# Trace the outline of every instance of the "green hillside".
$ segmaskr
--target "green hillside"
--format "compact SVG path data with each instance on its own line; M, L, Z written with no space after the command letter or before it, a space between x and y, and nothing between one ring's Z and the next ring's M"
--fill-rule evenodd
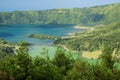
M106 5L102 6L98 6L87 8L81 8L65 9L55 9L51 10L35 11L22 11L6 12L0 12L0 24L77 24L85 26L91 26L104 24L108 24L112 22L118 21L118 20L120 17L120 3L115 3L117 4Z
M119 22L115 22L113 23L112 23L106 26L103 26L94 28L94 30L88 30L83 33L79 34L76 34L78 35L74 38L59 40L57 40L53 43L58 44L62 44L66 45L69 49L74 50L80 51L81 50L85 50L92 51L101 49L103 46L108 46L108 45L113 47L114 48L120 48L120 24Z

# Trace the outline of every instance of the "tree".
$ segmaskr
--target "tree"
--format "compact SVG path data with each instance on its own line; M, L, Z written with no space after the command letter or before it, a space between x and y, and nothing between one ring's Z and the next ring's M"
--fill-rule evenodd
M52 61L53 64L57 66L60 70L58 70L62 73L61 74L65 76L66 74L67 76L67 71L71 69L73 65L74 61L72 57L70 56L65 55L66 53L64 50L58 49L56 52L54 59Z
M16 61L16 65L15 63L16 66L14 74L15 78L15 79L20 80L27 80L29 78L30 79L31 78L32 80L32 74L31 74L33 70L32 58L30 57L28 53L28 49L25 47L21 47L17 50Z
M115 60L112 56L112 55L114 48L111 47L111 46L108 46L104 47L104 48L102 52L103 52L102 58L102 62L103 66L109 69L113 69L115 62Z

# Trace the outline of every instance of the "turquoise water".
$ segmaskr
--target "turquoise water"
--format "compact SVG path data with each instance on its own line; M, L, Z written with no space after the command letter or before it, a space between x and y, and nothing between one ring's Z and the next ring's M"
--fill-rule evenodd
M38 56L45 57L48 55L51 59L53 58L55 53L56 53L57 47L53 46L43 45L32 45L34 46L29 46L30 51L29 52L30 56L34 57ZM48 54L42 54L46 51L48 51Z
M44 48L48 50L48 54L50 58L53 58L55 53L57 49L55 46L48 46L48 44L50 44L54 41L50 40L46 39L47 40L43 39L39 39L29 38L26 36L29 34L34 34L32 33L36 34L34 33L39 34L39 33L42 34L47 34L57 36L67 36L68 34L69 33L74 32L81 31L81 29L76 29L75 30L74 25L57 25L53 24L55 25L1 25L0 28L0 38L2 38L8 41L13 42L18 42L22 40L30 43L32 43L35 45L29 46L29 52L32 57L38 56L42 56L42 54L41 53L45 50L43 50ZM41 45L38 44L43 44Z
M30 43L37 44L48 44L52 42L52 40L46 40L30 38L27 37L28 34L34 34L32 33L36 34L34 33L39 34L39 33L42 34L47 34L57 36L64 36L69 35L67 34L73 32L78 31L78 29L75 29L73 26L75 25L57 25L53 24L55 25L1 25L0 28L0 38L2 38L8 41L13 42L18 42L22 40L26 41ZM79 30L80 31L80 28Z
M29 52L30 56L34 57L39 56L44 57L49 56L50 59L53 59L56 52L59 47L60 49L60 47L48 45L31 45L33 46L29 46L30 51ZM80 54L78 53L70 53L66 51L65 50L65 54L66 54L73 57L74 59L79 58ZM45 53L48 49L48 54L44 54L44 51ZM62 49L62 48L61 47L61 49Z

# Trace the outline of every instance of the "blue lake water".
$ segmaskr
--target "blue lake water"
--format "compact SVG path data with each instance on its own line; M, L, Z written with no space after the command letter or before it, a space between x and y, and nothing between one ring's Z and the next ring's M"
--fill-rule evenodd
M64 36L68 35L68 33L80 31L80 29L76 29L75 30L74 25L57 25L53 24L55 25L1 25L0 28L0 38L2 38L8 41L13 42L18 42L22 40L30 43L37 44L47 44L52 42L52 40L44 40L40 39L28 38L27 35L30 34L36 34L34 33L39 34L39 33L42 34L47 34L57 36Z
M29 34L36 34L34 33L39 34L39 33L42 34L47 34L57 36L67 36L69 32L70 33L72 32L83 31L80 29L75 29L74 26L76 25L1 25L0 28L0 38L2 38L8 41L13 42L18 42L23 40L24 41L35 44L37 45L33 45L28 47L29 49L30 56L34 57L37 56L41 56L42 51L43 53L43 48L48 49L49 51L48 56L49 54L50 58L54 58L53 57L55 53L57 48L55 46L51 46L45 45L44 44L50 44L54 41L50 40L40 39L30 38L26 36ZM39 44L43 44L43 45L39 45Z

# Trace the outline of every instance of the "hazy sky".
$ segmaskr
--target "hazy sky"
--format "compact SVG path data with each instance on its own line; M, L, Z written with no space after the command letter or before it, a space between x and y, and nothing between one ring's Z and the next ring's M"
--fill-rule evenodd
M8 11L23 10L43 10L47 9L60 8L77 8L86 7L100 5L110 4L118 2L120 2L120 0L0 0L0 11Z

